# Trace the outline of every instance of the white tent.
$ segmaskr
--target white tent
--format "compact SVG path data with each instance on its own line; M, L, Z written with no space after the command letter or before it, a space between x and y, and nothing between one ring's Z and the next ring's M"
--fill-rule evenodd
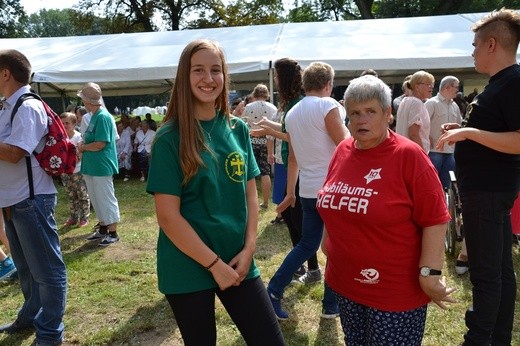
M462 79L487 79L475 72L471 55L473 35L470 28L473 23L482 17L485 13L406 18L306 23L292 23L239 27L143 33L71 37L20 39L0 39L1 47L18 49L28 56L33 65L33 82L37 83L36 88L45 96L60 94L72 96L86 82L92 81L100 84L105 96L157 93L169 90L176 72L176 66L181 52L187 43L197 38L205 38L218 41L224 47L234 89L250 89L258 82L269 83L272 62L282 57L293 57L304 67L313 61L324 61L330 63L336 71L336 84L343 84L366 68L373 68L389 83L402 81L403 76L421 69L427 70L439 78L446 74L453 74Z

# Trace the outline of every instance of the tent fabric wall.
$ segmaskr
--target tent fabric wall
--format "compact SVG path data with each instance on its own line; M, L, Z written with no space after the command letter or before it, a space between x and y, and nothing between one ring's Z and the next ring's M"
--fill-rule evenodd
M336 84L345 83L367 68L373 68L388 82L400 82L405 75L424 69L440 77L446 74L453 74L461 78L484 78L475 72L471 55L473 35L470 28L473 23L482 17L484 13L439 16L310 23L291 23L223 28L91 36L15 39L0 39L2 47L18 49L27 55L33 65L33 79L43 96L72 95L86 82L92 81L100 84L106 96L155 93L166 92L171 88L180 54L187 43L200 37L218 41L224 49L234 89L250 89L257 83L269 83L271 62L283 57L293 57L304 67L313 61L324 61L332 65L336 72Z

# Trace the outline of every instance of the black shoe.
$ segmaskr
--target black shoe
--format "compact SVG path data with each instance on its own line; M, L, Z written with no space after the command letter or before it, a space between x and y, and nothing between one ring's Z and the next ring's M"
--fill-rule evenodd
M10 323L0 326L0 333L6 333L11 334L20 332L25 330L34 329L34 325L32 324L23 324L21 323L17 320L13 321L15 322Z

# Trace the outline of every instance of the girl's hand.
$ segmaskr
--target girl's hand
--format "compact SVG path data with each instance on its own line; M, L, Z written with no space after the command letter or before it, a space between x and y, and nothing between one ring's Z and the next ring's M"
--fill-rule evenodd
M238 274L238 278L234 285L237 286L243 281L249 272L253 256L254 251L246 250L248 249L244 249L236 255L230 262L229 265L234 268L237 274Z
M220 258L217 263L210 268L209 270L213 276L218 285L221 290L224 290L234 285L237 286L236 282L239 278L238 273L229 265L223 262Z

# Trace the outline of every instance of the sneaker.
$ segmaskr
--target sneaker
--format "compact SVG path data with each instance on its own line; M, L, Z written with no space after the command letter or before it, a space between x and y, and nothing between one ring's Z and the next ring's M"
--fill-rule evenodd
M278 320L287 320L289 316L287 312L283 311L281 305L281 300L276 298L270 293L268 293L269 297L275 313Z
M127 176L125 176L123 180L125 182L129 181L129 177Z
M77 221L74 220L70 218L63 224L63 227L67 227L72 226L77 224Z
M320 282L322 278L321 271L320 269L317 269L313 270L308 270L305 274L300 277L299 277L297 281L302 284L310 284Z
M107 234L104 238L99 244L99 246L106 247L110 245L119 241L119 237L116 235L117 236L113 236L109 234Z
M338 317L339 315L339 308L337 305L335 308L331 309L327 309L323 308L322 311L321 318L328 319L333 319Z
M17 272L17 270L11 258L10 257L6 257L1 263L0 261L0 281L2 281L10 279L11 275L12 275Z
M144 182L145 181L145 177L141 177L140 180L142 182Z
M99 239L104 238L107 236L107 233L100 233L99 230L96 230L93 234L87 237L86 240L90 241Z
M293 280L297 280L296 281L302 276L306 274L307 270L305 266L306 265L302 265L293 275Z
M5 279L7 280L14 280L18 279L18 275L17 270L14 272Z
M87 226L89 222L87 221L89 220L84 219L82 221L81 219L78 225L78 227L81 227L79 228Z
M271 220L270 223L273 224L280 224L284 223L284 221L283 217L276 216L275 219Z
M455 270L458 275L462 275L469 271L469 265L467 261L458 260L456 261Z

